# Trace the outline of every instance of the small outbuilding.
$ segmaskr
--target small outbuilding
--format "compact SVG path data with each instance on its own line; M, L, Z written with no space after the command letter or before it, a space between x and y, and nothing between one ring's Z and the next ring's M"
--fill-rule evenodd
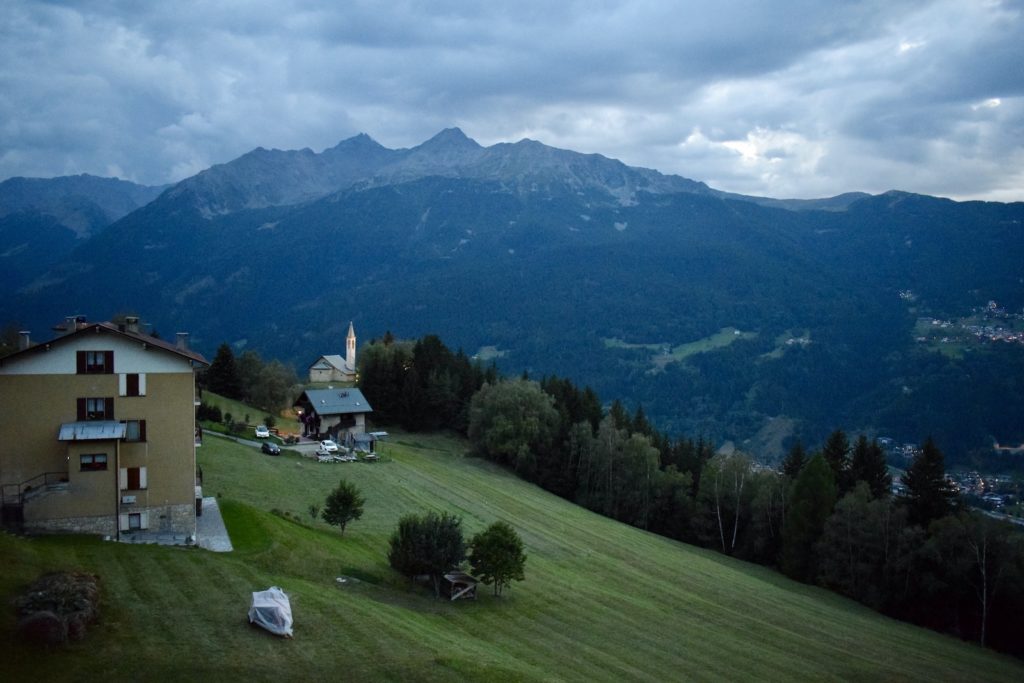
M443 587L446 594L452 602L459 599L476 599L477 595L476 590L479 583L478 579L460 570L455 570L445 574Z

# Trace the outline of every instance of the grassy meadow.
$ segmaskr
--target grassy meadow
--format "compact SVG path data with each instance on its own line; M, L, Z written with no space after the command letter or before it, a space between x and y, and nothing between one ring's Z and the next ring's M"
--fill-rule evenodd
M45 570L78 569L99 574L103 589L102 622L81 642L51 653L13 641L13 610L0 614L5 680L195 680L201 675L221 680L575 680L598 681L649 680L1024 680L1024 663L954 639L890 620L826 591L794 583L773 572L624 526L569 504L485 462L464 456L465 442L450 437L394 434L377 463L320 464L293 454L273 458L225 439L209 436L198 453L205 476L204 494L218 497L236 550L221 555L197 549L121 545L78 537L17 538L0 533L0 593L7 598ZM516 583L499 599L483 586L478 601L449 603L399 577L386 564L388 538L402 514L434 510L461 514L467 537L499 518L509 522L521 533L527 549L526 582ZM250 592L277 584L290 594L295 621L294 639L281 639L246 624ZM308 515L309 504L321 502L343 476L361 488L367 501L363 518L349 524L345 535Z

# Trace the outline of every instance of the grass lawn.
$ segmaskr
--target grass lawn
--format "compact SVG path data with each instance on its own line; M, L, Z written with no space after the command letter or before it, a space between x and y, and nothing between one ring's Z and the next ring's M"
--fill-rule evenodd
M47 569L80 569L100 575L103 588L103 622L83 641L61 651L43 652L12 641L13 616L8 608L0 617L5 680L195 680L199 675L222 680L682 680L1024 680L1024 664L957 640L893 621L828 592L792 582L771 571L649 534L594 515L521 481L491 464L463 456L464 442L450 437L394 434L377 463L322 464L293 455L270 457L225 439L209 438L199 452L207 495L218 495L236 551L222 555L195 549L118 545L86 538L58 537L23 539L0 534L5 569L0 577L0 592L6 597ZM515 584L498 600L485 588L476 602L447 603L396 575L386 564L387 540L401 514L434 509L461 514L467 537L498 518L509 521L522 535L528 555L525 582ZM275 584L290 594L295 621L295 639L283 640L245 624L250 593ZM344 536L306 513L310 503L321 503L342 476L359 486L368 501L363 518L350 524ZM339 575L357 579L340 585Z
M685 361L689 356L725 347L740 339L749 339L758 337L756 332L742 332L733 327L727 327L714 334L692 342L671 346L666 343L652 343L646 344L625 342L617 338L608 338L602 339L606 348L615 349L643 349L652 352L650 361L653 366L651 372L661 372L668 364Z

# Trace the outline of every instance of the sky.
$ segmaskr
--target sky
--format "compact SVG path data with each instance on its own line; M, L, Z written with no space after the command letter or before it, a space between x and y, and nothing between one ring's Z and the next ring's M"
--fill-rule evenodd
M0 179L16 176L49 177L82 173L118 177L149 185L171 183L260 147L320 151L362 131L390 148L412 147L453 125L483 145L529 139L701 181L721 190L764 196L805 198L894 189L964 199L1024 202L1024 0L771 0L644 2L519 0L489 3L448 0L410 1L142 2L39 2L4 0L0 20Z

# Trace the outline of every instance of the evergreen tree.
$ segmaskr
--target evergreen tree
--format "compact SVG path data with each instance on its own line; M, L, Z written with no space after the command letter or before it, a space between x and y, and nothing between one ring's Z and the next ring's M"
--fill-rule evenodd
M241 382L236 365L235 358L230 346L226 343L222 343L218 349L217 353L206 373L206 386L210 391L232 399L242 399Z
M944 456L929 435L923 446L921 451L911 464L903 478L903 482L907 490L905 501L911 523L918 524L926 528L931 522L947 515L952 511L956 494L945 476Z
M890 494L891 486L891 477L888 471L884 452L876 439L869 443L864 435L860 435L854 446L850 470L850 478L854 483L862 481L867 484L873 498L885 498Z
M832 470L834 480L840 496L849 491L852 487L849 475L849 466L850 445L846 435L842 430L836 429L828 438L822 450L822 454Z
M801 441L797 440L789 450L782 465L783 473L792 480L795 480L806 461L806 453Z
M788 575L802 581L809 581L818 574L814 547L822 535L826 521L832 513L837 497L832 467L820 453L811 458L801 471L791 490L790 499L783 535L782 570Z

